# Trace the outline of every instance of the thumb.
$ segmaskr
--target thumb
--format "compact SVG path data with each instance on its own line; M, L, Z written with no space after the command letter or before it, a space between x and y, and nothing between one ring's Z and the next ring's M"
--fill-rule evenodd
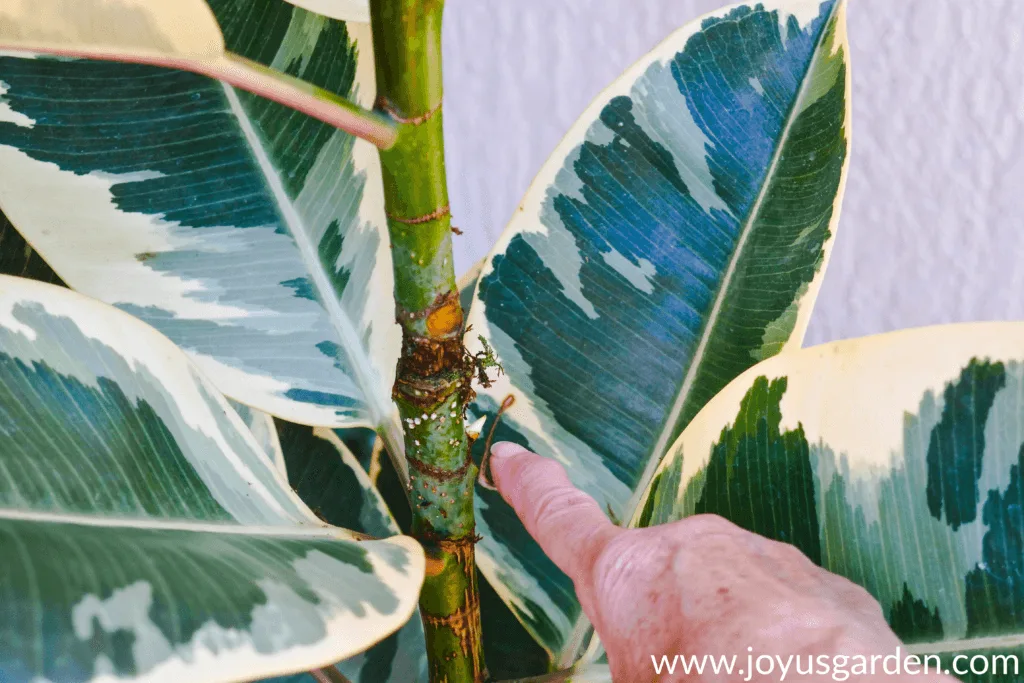
M575 487L569 480L563 467L556 461L536 455L513 443L503 442L494 445L491 450L490 469L495 485L503 497L515 511L527 530L549 558L580 587L589 584L591 569L598 555L610 540L623 531L611 523L593 498Z

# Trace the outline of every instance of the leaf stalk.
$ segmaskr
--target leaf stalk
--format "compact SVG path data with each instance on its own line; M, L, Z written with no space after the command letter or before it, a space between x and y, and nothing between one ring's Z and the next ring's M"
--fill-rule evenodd
M385 114L365 109L334 93L230 52L206 58L191 58L144 54L135 54L86 48L60 49L45 47L34 49L18 46L15 50L29 54L47 54L57 56L143 64L192 72L213 78L287 106L369 142L382 150L391 147L397 139L397 125Z

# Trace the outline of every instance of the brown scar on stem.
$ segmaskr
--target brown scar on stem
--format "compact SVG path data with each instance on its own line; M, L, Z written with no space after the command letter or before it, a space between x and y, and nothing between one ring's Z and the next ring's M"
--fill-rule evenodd
M410 218L398 216L390 213L387 214L388 219L407 225L417 225L441 219L450 215L450 205L446 204L432 212L416 217Z
M437 339L410 334L405 334L403 340L403 369L407 374L422 379L431 378L449 369L466 369L461 337L455 336Z
M431 533L421 535L421 540L424 542L428 576L436 576L442 573L446 565L445 556L452 556L460 567L469 561L471 548L483 538L474 534L456 539L440 538Z
M427 122L442 109L443 103L443 99L431 110L417 117L404 117L391 102L383 96L379 96L375 103L375 107L382 110L396 122L401 124L417 126Z
M468 614L471 610L472 604L465 604L451 614L439 617L427 614L422 615L424 619L434 627L443 626L450 628L458 634L458 630L467 620Z
M470 401L475 394L471 390L464 387L469 384L459 381L434 381L430 380L418 381L399 378L396 383L392 393L393 398L403 400L424 411L430 410L449 399L454 394L458 394L462 397L468 397ZM466 398L461 398L463 404L467 402Z
M446 470L426 463L410 455L407 459L411 468L436 480L443 481L449 481L455 479L459 479L464 476L472 463L472 459L468 455L467 450L467 459L457 470Z
M467 364L462 337L462 314L457 292L449 292L437 295L432 303L424 310L411 312L399 309L396 316L403 329L403 345L394 392L395 399L402 398L425 410L445 400L453 393L462 392L461 403L466 404L473 397L464 394L470 387L471 367ZM428 336L420 334L409 328L409 321L427 317Z
M422 617L425 623L435 628L448 628L455 636L463 655L468 655L472 643L478 640L480 602L478 592L465 590L462 602L454 611L444 615L435 615L423 610ZM441 557L428 550L427 561L431 569L438 573L431 576L437 576L443 573L449 563L454 563L469 581L473 582L476 564L472 552L472 545L479 539L474 536L453 540L446 539L438 542L435 548L441 552ZM474 681L483 681L487 675L485 671L476 669L478 662L474 662ZM431 559L440 564L432 564Z
M438 576L443 572L445 565L444 560L428 557L426 559L425 572L427 577L434 577Z

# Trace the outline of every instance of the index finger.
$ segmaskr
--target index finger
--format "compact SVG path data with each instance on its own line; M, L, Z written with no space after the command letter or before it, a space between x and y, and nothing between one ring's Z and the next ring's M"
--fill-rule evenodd
M575 487L560 464L553 460L535 455L515 443L497 443L492 447L490 466L494 482L503 497L515 511L527 530L550 559L578 585L589 583L591 569L597 556L609 541L622 530L612 524L592 497Z

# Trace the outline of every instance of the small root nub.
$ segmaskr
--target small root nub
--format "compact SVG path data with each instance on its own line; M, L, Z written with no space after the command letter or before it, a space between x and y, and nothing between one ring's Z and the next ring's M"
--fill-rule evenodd
M509 393L503 401L497 413L489 431L486 441L479 471L478 482L483 488L493 491L497 490L493 483L493 479L490 469L490 461L492 440L497 426L504 412L514 404L515 400L514 396Z

